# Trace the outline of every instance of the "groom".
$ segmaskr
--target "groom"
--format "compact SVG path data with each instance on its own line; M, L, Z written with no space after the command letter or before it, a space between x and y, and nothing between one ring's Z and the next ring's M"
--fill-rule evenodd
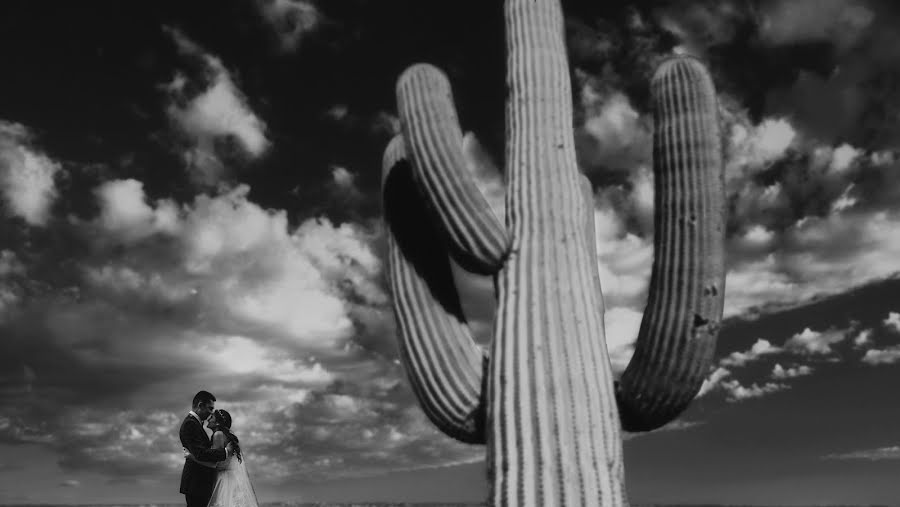
M232 452L231 443L224 449L210 449L211 442L202 424L210 415L214 411L216 398L210 393L206 391L200 391L194 397L191 410L182 423L179 432L181 444L199 461L217 462L226 460ZM206 507L210 499L216 478L216 470L202 465L186 457L181 479L180 492L185 495L187 507Z

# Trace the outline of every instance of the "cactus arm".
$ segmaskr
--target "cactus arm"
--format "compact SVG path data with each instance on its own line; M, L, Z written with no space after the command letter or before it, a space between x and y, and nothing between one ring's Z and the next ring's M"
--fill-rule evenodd
M652 79L652 91L655 109L654 155L655 215L654 259L647 305L632 359L617 386L617 396L623 427L630 431L648 431L667 423L683 411L699 390L712 358L723 310L724 282L724 171L719 139L716 95L712 80L703 65L695 58L682 56L663 61Z
M398 136L389 144L384 156L382 181L385 213L388 227L389 271L395 317L399 328L400 356L415 394L428 418L442 431L453 438L468 443L485 443L484 409L482 384L487 361L484 351L474 342L463 315L446 251L426 212L424 200L419 197L410 166L406 159L403 140Z
M397 101L404 136L419 187L432 205L449 246L450 253L460 266L474 273L493 274L499 270L508 251L510 239L505 227L497 220L487 201L480 192L466 166L462 148L462 135L453 103L451 88L445 75L433 65L417 64L408 68L397 81Z

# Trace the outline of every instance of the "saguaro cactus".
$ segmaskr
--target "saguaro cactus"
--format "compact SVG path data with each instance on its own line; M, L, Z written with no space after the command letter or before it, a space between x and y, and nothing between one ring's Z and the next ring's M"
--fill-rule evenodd
M634 356L617 386L613 384L605 342L601 297L593 235L593 197L575 162L568 66L564 45L562 12L558 0L505 0L508 58L506 227L498 222L464 168L461 136L446 76L428 64L413 65L398 79L397 91L403 134L392 141L385 152L383 187L386 220L389 226L390 274L403 363L424 412L442 431L461 441L486 444L492 504L524 506L585 505L626 506L620 424L632 432L657 428L677 416L696 394L711 360L722 309L724 283L723 252L723 167L718 144L716 102L712 81L700 62L677 56L661 64L652 82L656 119L654 158L656 217L655 253L649 297ZM465 321L450 270L448 255L473 272L496 273L499 302L489 355L474 342Z

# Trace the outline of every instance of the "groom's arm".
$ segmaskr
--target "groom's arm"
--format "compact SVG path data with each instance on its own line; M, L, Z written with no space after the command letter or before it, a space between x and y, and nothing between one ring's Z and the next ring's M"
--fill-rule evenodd
M223 461L228 458L226 449L209 449L208 442L205 433L200 425L191 423L186 425L182 429L183 432L182 439L183 444L194 457L197 461L214 462Z
M185 458L205 467L214 469L218 466L216 462L209 462L199 461L191 454L186 450L188 449L183 449Z

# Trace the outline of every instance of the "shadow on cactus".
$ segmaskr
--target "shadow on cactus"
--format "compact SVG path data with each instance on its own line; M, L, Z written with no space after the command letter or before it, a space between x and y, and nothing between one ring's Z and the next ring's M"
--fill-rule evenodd
M724 285L724 189L716 97L710 76L698 60L680 55L662 62L650 83L656 115L653 144L655 203L654 257L648 301L632 360L618 382L614 384L605 341L602 298L593 233L593 199L590 185L575 164L569 72L564 42L562 12L557 0L506 0L505 7L507 51L506 224L499 223L465 167L461 134L447 78L427 63L411 66L397 81L397 101L404 133L391 141L384 155L383 193L386 220L389 226L390 276L402 361L421 407L432 422L449 436L464 442L485 444L492 505L626 505L621 430L650 431L675 419L694 398L711 363L722 312ZM468 329L451 273L450 258L472 272L495 275L498 305L490 351L482 351Z

